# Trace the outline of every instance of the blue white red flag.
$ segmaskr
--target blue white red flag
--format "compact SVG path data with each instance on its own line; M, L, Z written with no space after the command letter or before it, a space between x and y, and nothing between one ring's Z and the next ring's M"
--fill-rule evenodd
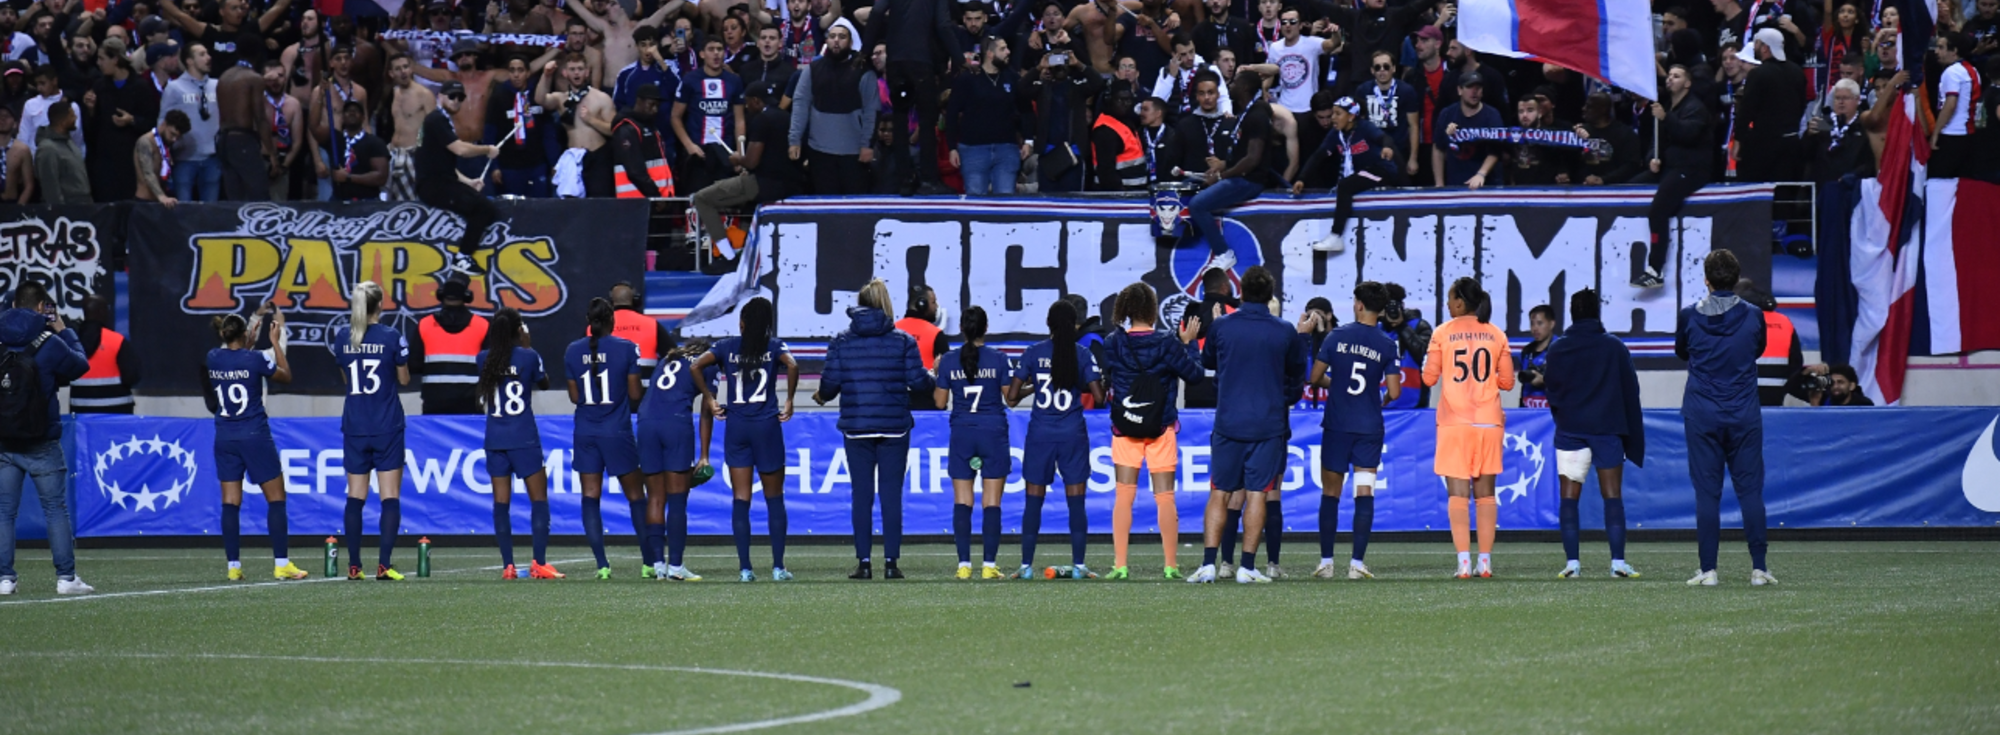
M1649 99L1658 99L1655 72L1655 47L1650 4L1633 0L1462 0L1459 7L1459 41L1474 50L1516 58L1532 58L1562 66Z

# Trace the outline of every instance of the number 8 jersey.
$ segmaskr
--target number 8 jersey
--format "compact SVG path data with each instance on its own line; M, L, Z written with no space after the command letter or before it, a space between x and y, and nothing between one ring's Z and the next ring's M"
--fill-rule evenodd
M1514 370L1508 338L1498 327L1468 315L1455 318L1440 326L1433 332L1423 370L1426 385L1441 385L1436 415L1438 426L1505 426L1499 393L1514 386Z
M340 328L333 336L334 355L347 387L342 419L342 433L349 436L375 436L401 433L405 426L405 414L399 396L398 368L407 364L408 348L405 338L393 328L378 323L367 326L360 345L351 345L349 328Z
M780 357L789 357L789 348L783 341L774 338L769 341L769 352L755 364L741 365L741 339L733 337L717 341L711 348L723 382L716 398L723 402L728 420L776 420L781 404L777 375L784 365Z
M545 377L542 359L535 350L525 347L518 347L512 351L511 363L505 378L495 387L494 395L482 397L485 402L485 432L483 448L490 451L532 449L539 450L540 445L535 413L532 407L532 391ZM477 362L482 373L490 352L483 350L478 353Z

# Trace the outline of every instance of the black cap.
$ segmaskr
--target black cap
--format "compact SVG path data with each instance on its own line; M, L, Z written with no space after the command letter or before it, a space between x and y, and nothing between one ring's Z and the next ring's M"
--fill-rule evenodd
M439 90L439 95L444 97L463 96L466 94L465 88L460 82L454 81L449 81L442 84Z
M1458 86L1461 88L1475 86L1483 87L1484 81L1480 74L1472 73L1464 73L1459 77Z
M781 98L781 87L776 82L766 81L751 83L747 90L747 95L769 102L775 102Z
M154 34L167 32L171 30L167 22L160 16L152 15L139 22L138 31L142 40Z
M472 293L467 282L459 277L454 277L445 281L437 291L437 297L441 300L471 301Z
M658 85L651 83L646 83L637 87L635 93L636 99L643 99L658 100L662 99Z
M453 43L450 54L453 59L466 54L475 54L479 53L479 42L469 39L461 39Z

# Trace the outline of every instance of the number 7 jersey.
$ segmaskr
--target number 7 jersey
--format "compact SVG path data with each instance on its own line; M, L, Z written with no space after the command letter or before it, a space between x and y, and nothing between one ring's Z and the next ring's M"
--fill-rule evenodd
M404 429L405 415L399 396L398 368L407 364L408 348L405 338L393 328L378 323L367 326L360 346L351 344L349 328L341 328L333 335L333 352L347 388L342 417L342 433L349 436L374 436L400 433Z
M1507 336L1496 326L1478 321L1476 317L1468 315L1455 318L1438 327L1433 333L1423 371L1425 385L1440 386L1436 415L1438 426L1504 426L1504 416L1499 393L1514 386L1514 368Z

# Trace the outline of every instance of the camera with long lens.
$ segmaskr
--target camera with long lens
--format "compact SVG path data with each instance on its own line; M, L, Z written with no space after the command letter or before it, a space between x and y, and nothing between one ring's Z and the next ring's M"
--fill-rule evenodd
M1830 392L1832 385L1832 378L1831 374L1809 374L1807 377L1806 386L1809 391L1826 392Z
M1382 313L1382 317L1387 320L1393 322L1400 322L1404 320L1404 306L1401 299L1389 301Z

